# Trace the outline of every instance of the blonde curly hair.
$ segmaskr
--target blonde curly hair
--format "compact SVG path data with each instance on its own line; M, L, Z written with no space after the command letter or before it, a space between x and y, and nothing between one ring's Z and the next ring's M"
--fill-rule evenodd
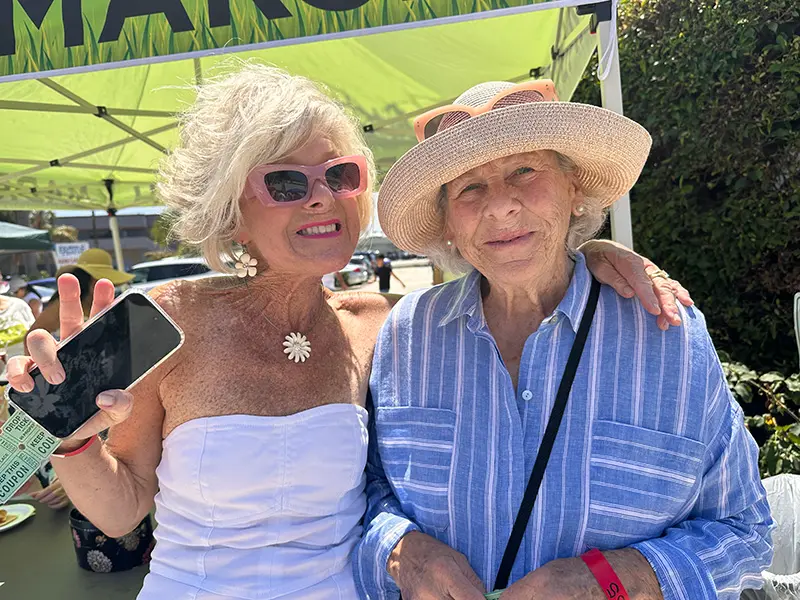
M361 231L369 226L372 208L372 189L375 171L373 157L363 137L357 120L313 82L275 67L237 60L226 62L224 74L209 79L195 88L197 96L193 105L180 115L180 144L163 160L156 189L171 213L171 237L198 248L212 268L220 272L232 272L228 263L235 259L235 236L243 224L239 203L249 172L258 165L281 162L316 137L328 138L341 155L366 155L369 170L367 190L357 198ZM232 61L236 69L229 72Z

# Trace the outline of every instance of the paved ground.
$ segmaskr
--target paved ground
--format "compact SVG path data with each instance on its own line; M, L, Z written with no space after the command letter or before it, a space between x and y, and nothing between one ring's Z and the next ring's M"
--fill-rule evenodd
M392 278L391 282L390 293L401 294L432 286L433 270L427 260L414 260L412 261L393 261L392 264L397 276L405 283L406 287L404 289L397 280ZM379 292L377 279L375 282L358 286L356 289Z

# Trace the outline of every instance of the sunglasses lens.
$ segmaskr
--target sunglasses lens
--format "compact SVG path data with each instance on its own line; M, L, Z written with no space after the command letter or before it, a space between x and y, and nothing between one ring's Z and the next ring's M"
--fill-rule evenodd
M424 130L425 138L426 140L438 132L450 127L470 118L470 114L463 111L450 111L436 116L427 123Z
M509 106L534 102L540 102L545 100L544 96L536 90L522 90L507 95L499 99L492 108L495 109L503 108Z
M263 178L268 192L274 201L279 203L286 202L292 202L301 200L306 196L308 189L308 180L305 174L298 171L284 170L270 172Z
M357 164L352 162L346 162L330 167L325 173L326 182L332 192L343 194L350 193L359 189L362 177L361 170Z

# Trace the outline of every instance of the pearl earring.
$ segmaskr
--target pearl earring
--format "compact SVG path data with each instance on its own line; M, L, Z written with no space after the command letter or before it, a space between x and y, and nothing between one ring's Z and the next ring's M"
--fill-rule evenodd
M586 207L582 204L581 204L576 207L575 211L578 215L582 215L585 213L586 209Z
M446 244L448 245L446 246L452 246L452 241L448 240L447 240Z

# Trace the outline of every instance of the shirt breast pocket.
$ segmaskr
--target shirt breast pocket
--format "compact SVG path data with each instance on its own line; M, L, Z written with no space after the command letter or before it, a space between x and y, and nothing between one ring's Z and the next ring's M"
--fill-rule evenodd
M410 518L427 534L439 537L449 527L449 484L455 433L456 412L444 409L413 407L383 407L376 410L377 443L384 471L406 515Z
M697 497L703 468L704 444L691 439L654 430L610 421L599 420L594 423L590 464L590 502L585 544L589 548L611 549L625 547L637 542L658 537L669 527L686 518Z

